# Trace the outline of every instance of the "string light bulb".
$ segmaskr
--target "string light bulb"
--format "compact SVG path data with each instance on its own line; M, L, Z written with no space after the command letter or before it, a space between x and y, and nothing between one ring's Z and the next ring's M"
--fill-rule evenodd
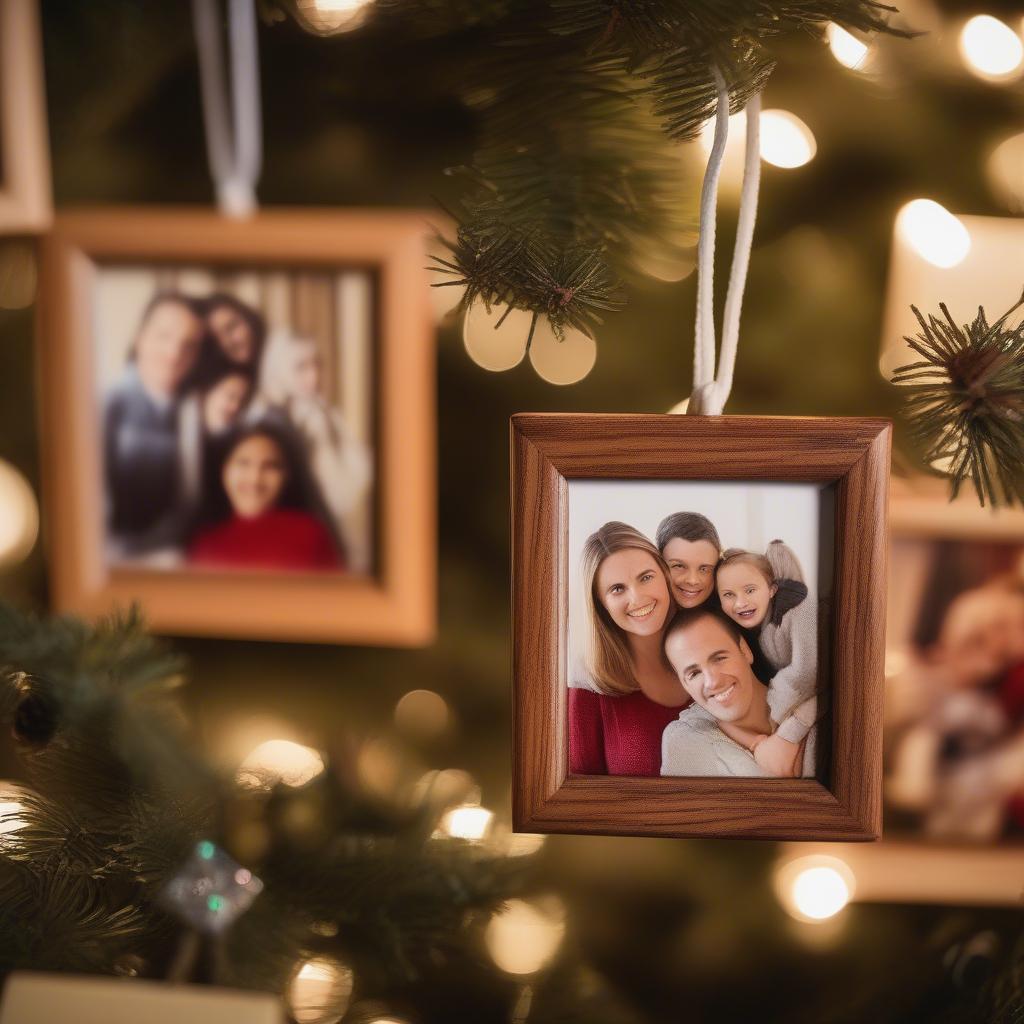
M295 975L288 989L288 1001L291 1014L297 1024L335 1024L342 1019L350 1003L354 982L353 970L334 958L318 957L304 961Z
M555 900L543 906L522 900L514 899L507 902L505 908L492 916L485 933L485 943L492 958L499 968L509 974L528 975L536 973L550 961L561 944L565 933L564 908Z
M297 9L300 15L314 31L326 34L337 34L352 31L363 24L369 12L372 0L297 0Z
M969 19L962 28L959 39L959 49L966 67L978 77L990 81L1007 81L1018 76L1024 57L1024 44L1019 36L1005 23L990 15L978 15Z
M442 735L449 725L450 715L447 703L437 692L426 689L417 689L407 693L397 702L394 712L394 719L397 727L403 734L418 739L433 739Z
M1007 138L992 151L986 163L987 174L991 188L1001 201L1012 211L1016 213L1024 212L1024 132Z
M471 359L482 368L494 372L500 372L513 368L521 362L526 353L527 341L533 314L527 310L513 309L494 303L489 309L480 298L473 301L466 313L463 326L463 337L465 348Z
M869 51L869 46L838 24L833 22L828 24L826 31L826 37L831 51L836 60L845 67L851 70L864 71Z
M578 382L587 376L595 364L597 352L595 340L572 326L565 326L559 338L547 317L541 316L538 320L530 348L530 362L539 376L549 383L557 385L570 385Z
M908 203L898 212L896 226L898 235L908 246L926 261L939 268L948 269L958 265L965 259L971 248L970 235L965 225L936 201L921 198Z
M763 110L760 119L760 153L763 161L779 168L792 169L805 165L815 156L817 148L815 138L809 127L796 115L781 109Z
M283 739L273 739L262 743L248 754L238 769L237 778L240 783L254 788L271 788L278 783L297 788L304 785L323 772L325 766L322 756L314 749Z
M493 812L481 806L468 804L464 804L449 811L442 817L439 827L439 832L444 835L473 842L479 842L488 834L493 820Z
M849 865L839 858L825 855L812 855L785 862L776 870L775 889L782 905L792 917L805 922L821 922L833 917L847 905L855 891L855 879Z

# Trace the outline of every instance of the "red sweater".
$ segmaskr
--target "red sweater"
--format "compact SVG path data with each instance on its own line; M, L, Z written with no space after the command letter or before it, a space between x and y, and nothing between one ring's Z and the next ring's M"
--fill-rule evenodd
M337 553L329 531L313 516L299 509L272 509L260 516L248 519L235 516L200 532L190 544L188 556L192 563L206 566L282 570L318 570L343 569L344 565Z
M639 691L623 696L607 696L587 689L572 687L568 689L570 773L646 776L660 776L663 731L690 702L674 707L667 707L652 701Z

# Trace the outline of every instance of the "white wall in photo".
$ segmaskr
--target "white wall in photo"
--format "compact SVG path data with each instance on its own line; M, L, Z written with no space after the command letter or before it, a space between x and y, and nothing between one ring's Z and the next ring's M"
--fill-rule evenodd
M829 570L831 559L820 565L823 542L831 545L832 537L819 537L823 485L794 483L573 480L568 483L569 552L569 665L582 657L585 634L586 597L580 576L580 557L586 538L606 522L618 520L636 528L654 542L659 522L669 514L684 511L701 513L713 522L725 548L738 547L763 553L771 540L780 539L792 548L800 562L812 597L825 596L818 593L819 568Z

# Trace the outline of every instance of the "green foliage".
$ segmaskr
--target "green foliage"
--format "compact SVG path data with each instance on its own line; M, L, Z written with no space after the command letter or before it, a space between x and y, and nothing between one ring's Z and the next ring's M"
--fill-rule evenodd
M987 499L993 506L1024 501L1024 323L1009 329L1004 324L1024 303L1024 293L1019 301L990 326L981 307L973 323L957 326L945 304L940 304L943 320L929 314L927 322L916 307L912 307L922 330L916 337L904 339L923 359L897 369L892 383L909 385L905 408L913 439L924 448L924 461L947 465L953 499L968 478L983 505Z
M0 706L22 756L30 788L18 794L17 829L0 835L0 971L24 968L120 973L129 956L143 975L166 976L183 932L161 903L161 893L200 839L214 839L261 877L265 890L211 953L211 976L218 983L284 992L300 960L316 953L340 956L356 967L363 990L379 994L407 984L451 957L467 957L466 913L489 913L527 882L527 859L509 860L454 840L431 838L442 807L428 801L392 805L361 790L355 765L342 761L302 789L248 790L208 769L191 750L170 698L181 677L181 662L147 638L137 615L112 619L92 629L72 619L35 620L4 607L0 609ZM21 714L27 702L40 711L29 718ZM32 736L18 729L30 721Z

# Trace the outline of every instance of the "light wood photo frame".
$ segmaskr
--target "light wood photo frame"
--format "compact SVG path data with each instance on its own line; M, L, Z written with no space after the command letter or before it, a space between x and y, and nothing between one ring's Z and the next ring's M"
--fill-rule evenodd
M0 233L9 235L42 232L52 221L52 192L39 17L37 0L5 0L0 6L0 168Z
M511 479L514 718L513 819L516 830L529 832L862 841L878 838L881 824L881 734L886 582L886 509L892 424L880 419L521 414L511 420ZM570 482L578 480L797 481L831 486L834 503L833 607L829 664L831 741L826 783L813 779L575 775L569 772L567 715L568 525Z
M39 318L45 525L53 603L58 611L94 616L138 602L154 630L171 634L407 646L428 644L434 636L436 615L436 528L434 335L425 252L432 233L425 213L406 211L292 209L262 212L249 221L226 220L212 211L188 208L116 208L61 212L42 246ZM104 482L102 363L111 361L102 346L100 313L121 323L126 315L102 288L112 268L154 268L154 281L176 272L185 280L204 270L237 273L239 281L263 275L280 290L280 279L337 275L364 283L367 340L358 359L371 394L349 396L363 404L362 418L372 435L372 483L367 492L373 554L366 572L219 571L205 567L154 567L112 560L108 553ZM309 294L331 294L331 277L319 292L304 278L277 305L298 318ZM333 322L336 336L345 337L346 322L339 312Z

